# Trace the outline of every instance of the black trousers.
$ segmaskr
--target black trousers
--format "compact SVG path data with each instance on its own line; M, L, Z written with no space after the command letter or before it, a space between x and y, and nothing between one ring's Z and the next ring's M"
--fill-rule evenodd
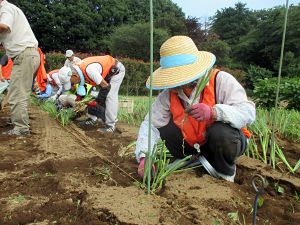
M230 176L234 175L235 171L235 163L237 158L243 154L246 150L248 146L247 141L247 137L241 130L231 127L229 124L215 121L210 127L207 132L206 139L205 138L206 143L200 147L201 152L214 168L219 172ZM185 141L184 144L184 155L182 146L183 140L183 136L181 130L173 121L173 116L170 120L166 126L159 128L161 139L165 140L165 144L168 149L173 156L179 158L183 158L188 155L197 154L196 149Z

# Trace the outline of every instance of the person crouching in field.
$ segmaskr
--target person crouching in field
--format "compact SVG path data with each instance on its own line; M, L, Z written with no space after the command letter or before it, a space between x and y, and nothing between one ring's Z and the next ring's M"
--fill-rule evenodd
M98 118L101 118L104 123L106 124L104 128L100 128L97 130L104 133L109 132L116 132L115 123L117 122L118 102L118 94L119 88L122 82L125 75L125 68L121 62L109 55L100 56L90 57L84 59L72 65L72 76L69 76L67 72L60 73L59 76L66 90L69 90L71 88L71 84L80 84L78 88L77 93L82 96L86 94L83 86L85 82L94 86L99 86L101 87L100 91L96 100L97 105L93 107L88 109L90 117L80 125L88 126L98 124Z
M92 85L88 84L84 84L85 92L86 90L86 94L85 96L81 96L77 94L77 89L78 91L79 84L72 84L71 88L70 89L67 93L67 95L61 95L58 100L59 101L59 105L55 109L59 112L62 108L70 106L73 108L75 108L75 103L78 101L80 101L92 91L94 87ZM86 109L84 109L84 113L82 116L82 117L86 117L87 111L85 114ZM76 119L76 120L80 121L80 117ZM87 104L86 106L91 103L85 103Z
M200 95L196 98L195 103L191 105L195 95L197 88L203 75L207 74L214 64L216 59L212 53L204 51L199 51L192 39L186 36L174 36L167 40L161 47L160 52L161 57L160 64L162 66L153 73L153 90L165 89L159 95L152 106L151 135L151 151L161 136L171 154L179 160L189 155L194 155L191 159L185 163L185 167L190 163L196 163L200 164L199 157L203 155L217 175L233 183L236 172L236 159L246 151L250 132L243 128L254 122L256 113L254 103L247 100L247 96L244 89L231 74L215 69L211 78L204 88ZM135 153L137 160L140 164L138 168L139 175L143 177L144 171L145 153L148 149L149 114L147 114L140 127ZM150 88L150 77L145 85ZM182 124L187 111L188 115L187 120Z
M48 100L51 97L52 93L52 89L49 79L45 79L46 87L44 91L40 91L40 90L37 92L32 93L36 95L34 96L37 98L39 98L44 101Z
M67 91L63 89L63 86L58 76L60 69L56 69L47 73L47 77L50 83L52 88L52 92L53 96L51 96L51 98L53 101L58 100L56 99L62 95L66 95L67 93Z

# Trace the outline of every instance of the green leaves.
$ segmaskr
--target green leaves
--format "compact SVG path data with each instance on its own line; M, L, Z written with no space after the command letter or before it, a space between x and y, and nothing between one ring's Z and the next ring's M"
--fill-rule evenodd
M73 109L62 109L59 113L59 114L61 118L61 122L62 126L68 125L69 124L69 120L71 116L72 116L74 112Z
M234 213L234 212L226 214L233 219L235 221L239 221L238 212L237 210L237 212Z
M141 22L134 25L130 24L118 27L110 34L110 40L108 44L109 49L112 55L123 55L131 58L143 60L145 62L150 62L150 51L149 24ZM153 40L154 44L153 49L153 56L154 60L160 60L160 46L171 36L164 30L159 28L153 29Z
M274 190L279 193L282 193L283 195L284 191L284 188L281 187L276 183L274 187Z

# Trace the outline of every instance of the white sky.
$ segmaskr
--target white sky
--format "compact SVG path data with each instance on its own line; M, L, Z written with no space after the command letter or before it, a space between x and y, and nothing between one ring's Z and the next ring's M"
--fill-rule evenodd
M238 0L171 0L172 2L177 4L182 10L185 13L186 17L190 16L200 18L213 16L217 11L218 10L222 10L220 9L225 8L234 7ZM285 5L287 1L285 0L242 0L239 2L246 3L246 8L249 8L249 10L254 10L267 9L280 5ZM288 4L291 5L291 4L298 5L300 2L300 0L289 0Z

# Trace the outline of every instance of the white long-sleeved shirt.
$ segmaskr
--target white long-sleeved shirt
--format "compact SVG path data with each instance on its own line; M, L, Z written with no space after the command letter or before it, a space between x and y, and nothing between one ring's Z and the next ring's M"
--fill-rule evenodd
M9 58L13 58L21 53L28 47L38 47L38 42L23 12L19 8L5 0L0 3L0 24L6 25L9 29L7 33L0 34L0 41L3 45Z
M70 67L75 63L81 60L81 59L75 56L74 55L73 61L71 61L68 59L66 59L64 66L69 67Z
M57 90L54 86L53 91L54 89L53 94L59 95L58 96L62 93L63 89L63 87L62 83L61 83L59 78L58 76L59 72L54 73L52 74L52 78L55 82L57 84L58 90ZM50 84L53 86L55 85ZM56 89L57 91L57 92L55 91Z
M232 127L239 129L252 124L255 120L256 115L255 104L247 99L246 93L244 89L232 75L224 71L220 71L217 76L216 83L216 103L213 108L215 108L217 112L217 117L216 121L221 121L225 123L229 123ZM194 88L189 97L186 96L181 88L177 88L165 89L158 97L155 101L152 106L151 133L151 151L154 145L158 140L160 136L158 129L168 124L171 117L170 103L171 97L171 91L178 93L179 98L183 100L185 107L189 107L196 93L196 91L200 81L199 79L196 87ZM145 154L140 151L147 152L148 150L148 141L149 119L149 112L141 124L135 152L138 163L141 157ZM200 94L195 101L195 103L200 103Z

